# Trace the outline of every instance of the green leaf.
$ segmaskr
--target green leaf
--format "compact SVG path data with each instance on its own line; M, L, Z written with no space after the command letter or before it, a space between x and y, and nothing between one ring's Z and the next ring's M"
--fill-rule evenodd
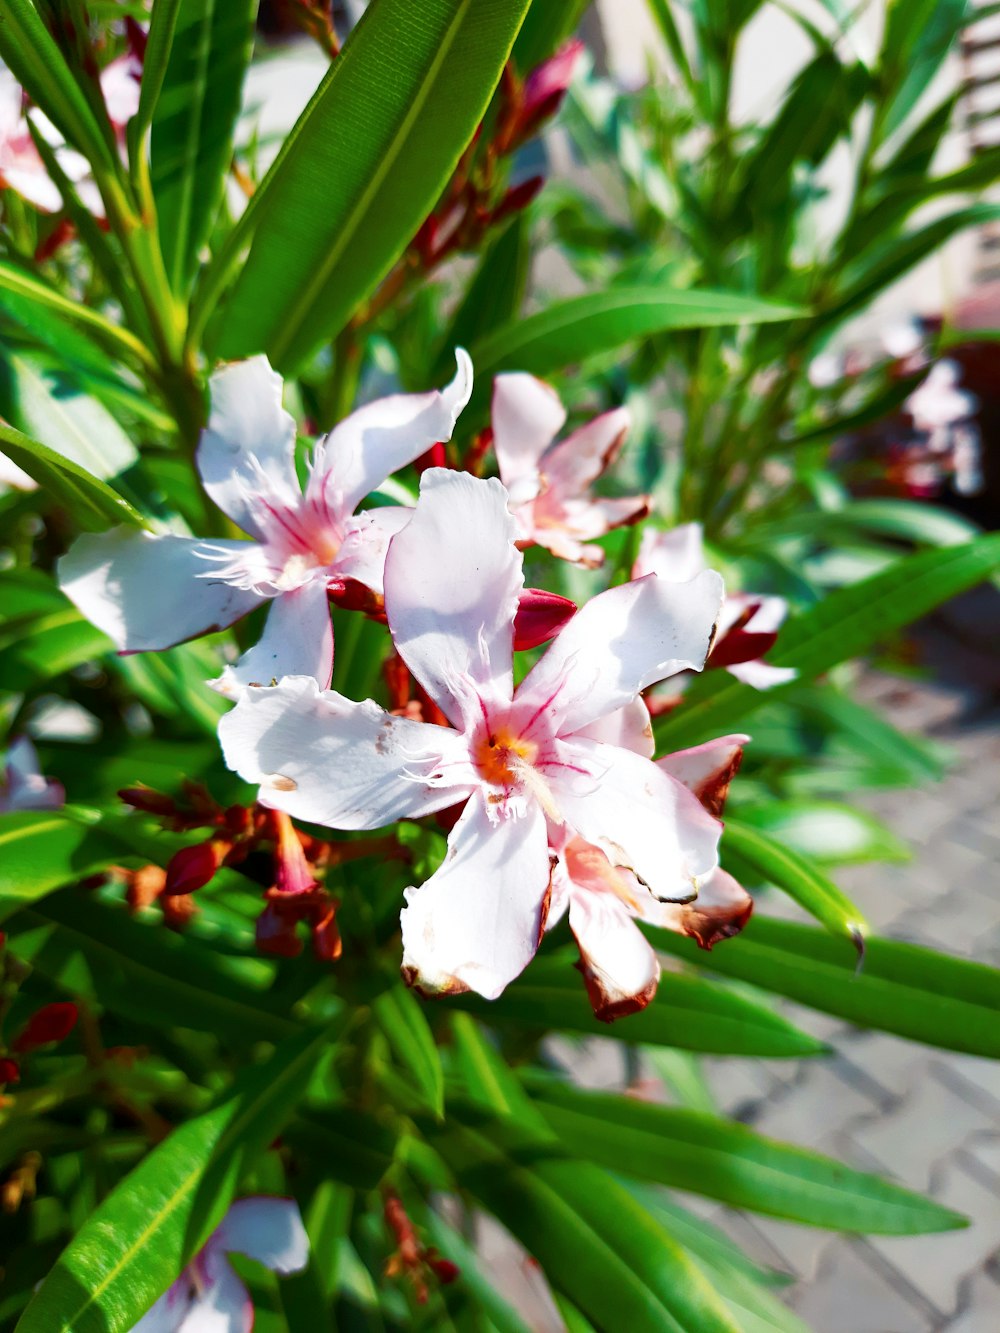
M875 861L906 861L911 856L906 845L868 811L841 802L809 800L772 801L756 805L739 807L739 819L777 838L785 847L806 857L833 864L842 864Z
M753 825L727 818L725 834L726 846L754 869L765 881L778 887L835 935L847 935L862 955L867 926L859 910L828 877L800 853L788 847Z
M623 1174L702 1194L734 1206L811 1225L869 1234L923 1234L967 1225L963 1217L933 1201L818 1154L765 1138L742 1125L699 1112L644 1102L620 1095L584 1092L546 1076L531 1080L531 1092L566 1152Z
M891 94L879 109L879 127L883 137L887 137L903 124L943 64L963 25L976 11L971 11L967 0L893 0L887 11L880 62L880 80Z
M767 659L774 664L795 668L802 679L809 679L848 659L858 656L959 593L989 578L1000 563L1000 535L990 533L965 544L911 555L864 580L831 593L811 609L790 619L781 632L776 646ZM714 672L701 677L686 694L684 704L654 726L659 746L672 750L693 746L740 726L752 711L780 694L796 690L795 682L764 693L737 682L726 673Z
M512 1121L490 1118L471 1108L462 1114L462 1126L454 1122L432 1141L463 1187L491 1211L540 1263L550 1283L569 1298L599 1329L629 1329L631 1333L740 1333L708 1283L680 1248L619 1182L588 1164L569 1160L558 1144Z
M839 740L843 748L862 755L885 768L899 786L941 780L946 770L939 747L932 746L926 738L909 736L893 726L879 712L860 703L838 689L828 686L801 687L794 692L795 707L833 733L834 740Z
M121 853L116 844L102 835L99 828L74 816L69 810L55 811L25 811L0 814L0 920L62 886L83 878L114 863Z
M94 165L114 169L114 160L110 132L99 124L85 94L75 79L62 54L30 0L4 0L3 11L0 15L0 56L29 94L33 102L47 115L69 144L76 148Z
M44 488L52 500L67 509L78 526L90 531L99 531L123 522L138 527L144 526L144 519L128 502L104 482L93 476L80 466L12 427L0 423L0 450Z
M657 932L657 948L727 976L746 981L854 1023L860 1027L887 1031L925 1044L1000 1059L1000 1027L995 1018L1000 1005L1000 974L994 969L914 945L868 936L863 967L859 971L856 956L850 945L817 928L756 915L741 934L737 948L713 951L710 959L702 960L691 942L665 932Z
M666 330L791 320L803 316L803 310L736 293L704 290L666 291L661 287L642 288L616 288L575 297L549 305L546 309L525 319L510 321L475 344L471 351L480 398L488 397L490 377L501 370L515 368L543 376L615 347Z
M591 0L564 0L559 4L533 3L527 12L511 53L512 59L522 77L549 57L573 35L581 20Z
M114 907L91 894L68 891L50 896L11 919L9 930L13 951L46 978L72 994L83 994L126 1019L162 1028L184 1027L214 1033L241 1047L258 1040L278 1040L294 1032L298 1024L289 1015L287 1005L266 989L274 974L271 965L255 958L228 957L189 933L184 938L153 923L134 919L122 907ZM119 847L118 857L129 854L127 847Z
M245 71L252 49L257 0L181 0L169 56L152 120L150 174L157 210L159 234L168 278L175 293L186 292L197 268L199 253L210 233L216 217L232 155L233 134L240 107Z
M0 680L4 689L34 694L50 679L112 650L113 646L106 636L87 621L67 599L60 598L61 605L4 621L0 629Z
M667 974L662 978L656 999L645 1009L612 1028L595 1019L584 988L568 954L551 959L538 959L498 1000L486 1002L470 993L452 996L450 1003L497 1027L617 1036L637 1044L677 1047L719 1054L795 1057L821 1053L823 1045L765 1007L731 991L707 983L697 977Z
M440 1056L421 1003L410 989L400 983L379 994L372 1004L372 1011L396 1059L411 1078L432 1112L440 1118L444 1110L444 1081Z
M251 223L256 229L246 263L226 306L215 350L228 359L264 350L286 374L302 363L324 340L341 328L392 267L434 205L482 117L528 5L528 0L374 0L346 43L261 186Z
M139 152L144 151L143 139L152 122L170 59L182 0L154 0L150 18L145 52L143 58L139 105L136 114L128 124L129 154L134 171Z
M126 1333L175 1279L221 1221L244 1175L293 1113L330 1038L325 1031L288 1039L264 1065L243 1071L217 1106L177 1127L92 1213L40 1288L17 1326L17 1333Z

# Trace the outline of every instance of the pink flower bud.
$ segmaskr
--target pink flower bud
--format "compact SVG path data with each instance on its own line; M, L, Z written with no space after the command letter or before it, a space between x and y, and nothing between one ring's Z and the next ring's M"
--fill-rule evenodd
M76 1025L78 1014L77 1006L72 1002L57 1002L48 1005L37 1011L29 1020L12 1044L12 1049L18 1053L25 1053L43 1045L61 1041L66 1038Z
M519 651L536 647L554 637L576 612L577 608L574 602L557 594L540 589L527 588L521 592L514 623L514 648Z
M167 897L196 891L211 881L232 846L229 841L211 839L205 842L180 849L171 859L166 869L166 882L162 894Z

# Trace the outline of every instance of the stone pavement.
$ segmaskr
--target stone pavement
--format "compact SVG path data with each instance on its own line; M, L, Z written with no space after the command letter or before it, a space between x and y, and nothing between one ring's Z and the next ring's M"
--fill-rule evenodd
M1000 1063L919 1046L881 1033L868 1033L789 1002L781 1006L791 1019L835 1046L835 1054L801 1062L705 1058L701 1064L719 1110L770 1136L807 1146L926 1193L971 1217L969 1229L924 1237L848 1237L725 1209L709 1200L683 1194L681 1201L726 1231L750 1257L793 1278L782 1296L814 1333L1000 1333ZM858 697L881 706L898 727L942 740L954 751L955 763L943 782L921 790L866 793L865 804L913 847L910 863L843 867L834 876L865 912L874 931L1000 966L1000 885L995 874L1000 845L1000 712L987 696L942 685L909 683L870 671L861 684ZM484 1266L523 1313L534 1333L556 1333L563 1328L539 1274L495 1224L485 1223L479 1235ZM621 1087L625 1079L618 1044L601 1039L586 1043L552 1042L551 1052L584 1087ZM799 910L773 893L765 911L795 918Z

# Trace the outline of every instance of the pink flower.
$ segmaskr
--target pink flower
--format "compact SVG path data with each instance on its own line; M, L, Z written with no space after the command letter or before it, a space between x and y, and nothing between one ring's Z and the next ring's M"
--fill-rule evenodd
M312 674L325 685L331 677L334 650L327 595L358 585L381 598L383 565L388 542L414 511L400 506L355 511L361 500L438 439L448 439L473 387L471 361L460 349L456 377L443 392L386 397L360 408L315 444L304 489L295 470L295 422L281 405L282 382L263 355L228 365L211 377L211 416L198 448L197 464L208 496L253 540L203 539L143 532L127 527L81 537L59 564L61 587L82 611L125 652L161 649L232 623L266 600L273 601L262 639L212 684L232 696L248 683L266 683L287 674Z
M542 545L561 558L596 568L605 558L602 548L587 544L618 526L639 520L648 510L648 497L608 498L591 495L590 488L616 458L631 421L625 408L605 412L558 443L553 442L566 421L566 412L554 391L541 381L526 373L501 374L495 378L492 408L493 441L501 480L509 491L511 510L517 523L517 536L520 543Z
M404 976L426 993L473 989L492 999L531 961L545 924L552 887L550 836L579 836L600 849L614 865L628 867L656 900L688 901L716 866L720 826L685 787L648 759L608 737L628 735L640 690L677 671L701 669L723 594L720 576L706 571L687 584L648 578L609 589L579 610L515 691L513 681L513 626L524 575L506 490L499 482L434 468L425 473L413 519L391 542L385 565L385 609L397 652L451 726L437 726L388 713L372 701L357 704L303 676L247 691L219 727L226 762L247 780L260 784L260 802L307 821L342 829L367 829L461 805L442 867L420 887L408 889L402 919Z
M571 40L529 73L524 83L518 123L518 142L529 137L543 122L556 114L570 86L585 52L584 44L578 40Z
M309 1244L297 1203L290 1199L257 1196L235 1201L216 1230L181 1275L133 1327L132 1333L251 1333L254 1325L254 1311L250 1293L227 1259L229 1253L240 1253L281 1275L299 1271L308 1263Z
M65 804L65 791L60 783L41 774L36 753L32 742L26 737L20 736L9 745L6 755L4 775L0 783L0 813L28 810L60 809Z
M549 929L566 913L581 954L580 966L595 1016L606 1023L644 1008L656 993L661 968L654 949L637 926L636 920L694 937L704 949L741 931L752 911L752 899L730 874L718 867L701 880L696 899L689 902L657 902L629 870L612 864L602 850L579 837L556 836L551 847L557 858L553 879L552 905L545 929ZM728 787L740 759L746 736L734 735L661 758L656 767L693 793L712 816L720 816ZM650 758L653 743L647 725L643 733L633 726L631 747Z
M725 668L740 681L762 691L795 679L795 669L775 667L759 659L773 646L788 609L784 598L749 593L728 594L723 604L716 635L706 666L710 668ZM691 522L668 531L645 530L632 574L634 579L654 573L667 580L689 580L706 567L701 524Z

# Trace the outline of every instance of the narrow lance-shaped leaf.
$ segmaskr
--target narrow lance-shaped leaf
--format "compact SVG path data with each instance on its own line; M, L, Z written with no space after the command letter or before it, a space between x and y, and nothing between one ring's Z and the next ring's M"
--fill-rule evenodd
M747 823L726 818L725 845L743 859L767 881L783 891L834 934L849 937L859 953L863 955L866 924L860 911L823 872L802 854L784 845L766 832Z
M444 1088L440 1056L423 1007L412 992L400 983L385 990L373 1001L372 1009L378 1024L388 1041L393 1054L414 1081L427 1105L440 1119L444 1109Z
M113 841L104 837L91 821L75 817L71 811L16 811L0 815L0 920L60 887L114 863L121 851Z
M99 531L123 522L138 527L145 526L142 516L108 485L87 472L81 467L11 427L0 423L0 450L39 483L53 500L67 508L76 524L88 530Z
M179 1126L98 1206L75 1237L33 1299L17 1326L17 1333L126 1333L172 1282L221 1221L242 1176L287 1121L305 1091L329 1034L322 1032L286 1040L265 1065L244 1071L217 1106Z
M254 214L256 231L245 266L225 309L214 351L228 359L264 350L286 372L295 368L328 337L342 327L390 269L434 205L487 107L528 4L528 0L373 0L290 136L260 190Z

